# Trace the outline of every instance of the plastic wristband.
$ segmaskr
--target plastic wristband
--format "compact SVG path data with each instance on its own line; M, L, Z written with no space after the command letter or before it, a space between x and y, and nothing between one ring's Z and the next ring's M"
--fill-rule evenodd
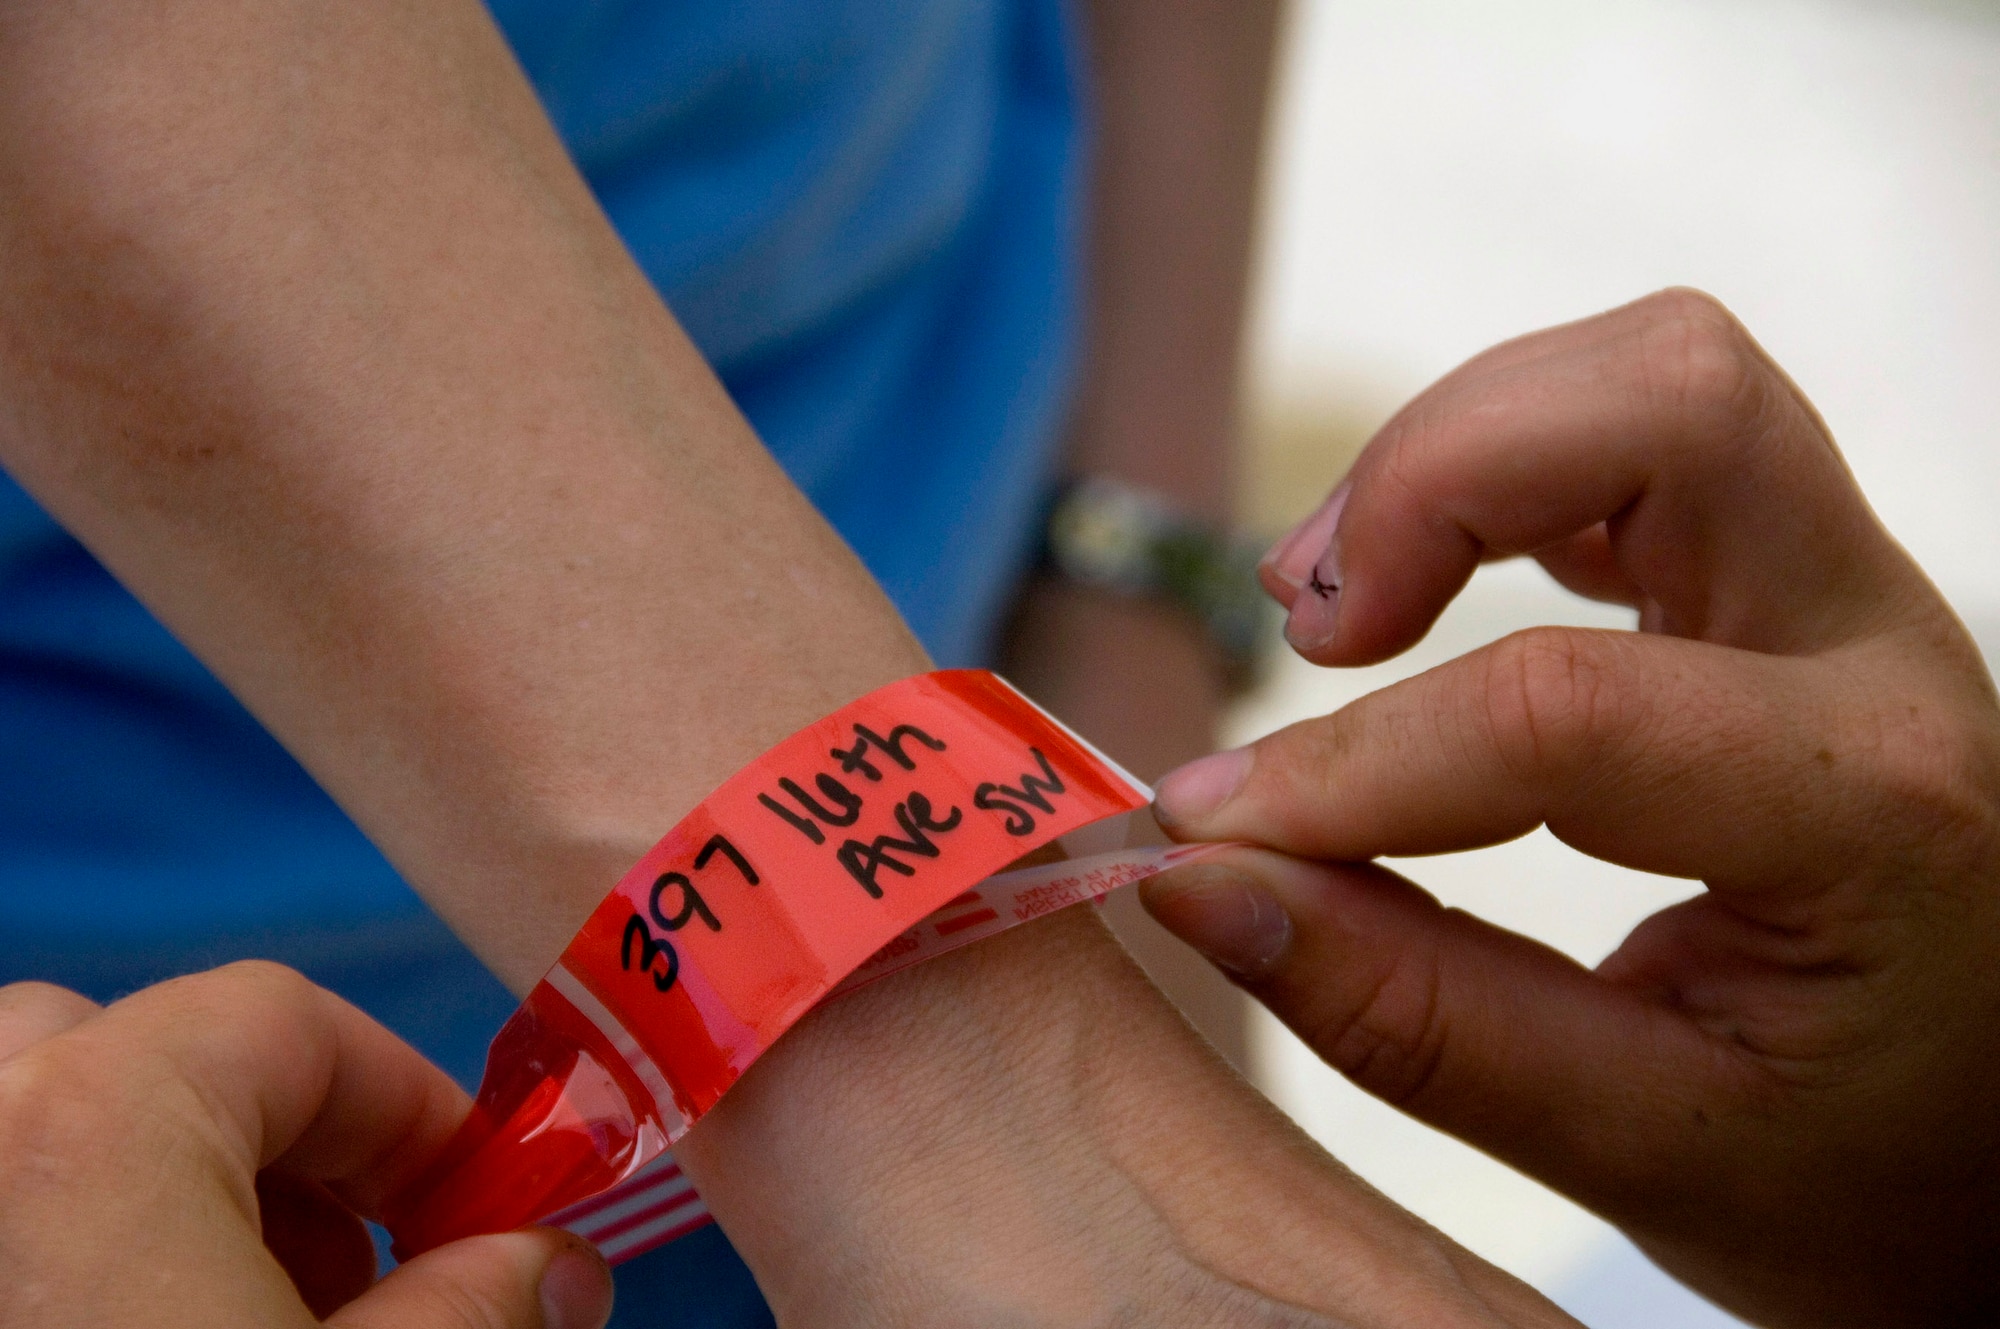
M554 1220L586 1235L612 1260L628 1258L705 1221L699 1200L666 1151L776 1039L823 998L1206 852L1206 845L1121 853L993 874L1069 832L1145 806L1151 791L996 676L960 669L906 679L865 696L782 742L720 786L626 873L494 1040L473 1112L426 1176L390 1202L386 1219L401 1259L463 1236Z

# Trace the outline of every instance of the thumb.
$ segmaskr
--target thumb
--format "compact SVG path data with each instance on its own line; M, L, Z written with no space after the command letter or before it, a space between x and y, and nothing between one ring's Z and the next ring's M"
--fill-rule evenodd
M339 1329L603 1329L612 1310L613 1290L610 1271L597 1251L581 1238L554 1228L535 1228L509 1233L468 1238L439 1247L403 1264L326 1321Z
M1406 880L1375 865L1313 863L1240 847L1145 882L1140 896L1156 920L1225 969L1338 1071L1375 1096L1586 1200L1616 1194L1691 1120L1726 1051L1663 1005L1600 977L1550 948L1442 905Z
M1513 635L1369 695L1330 716L1304 720L1244 748L1199 759L1160 778L1154 814L1176 839L1243 840L1306 857L1344 861L1450 852L1505 842L1545 824L1558 838L1590 855L1638 870L1702 880L1744 910L1783 909L1760 901L1809 892L1879 850L1879 829L1865 813L1880 802L1870 753L1883 747L1875 697L1851 676L1820 661L1772 657L1706 643L1625 632L1540 627Z

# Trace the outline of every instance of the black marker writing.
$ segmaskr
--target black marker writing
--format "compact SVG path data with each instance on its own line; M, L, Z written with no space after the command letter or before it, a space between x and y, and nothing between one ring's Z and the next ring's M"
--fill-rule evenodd
M1037 823L1035 817L1027 810L1031 806L1045 813L1053 813L1055 808L1045 795L1066 793L1066 787L1040 749L1031 748L1030 752L1042 770L1041 778L1030 772L1022 773L1019 787L985 782L975 789L973 803L977 808L1004 812L1007 816L1004 828L1009 835L1024 836L1033 832Z
M778 782L781 789L794 800L806 814L830 826L845 827L853 824L859 816L863 801L832 776L822 773L814 780L819 790L843 811L832 812L788 777L781 777ZM768 794L759 794L759 802L802 833L815 845L825 843L825 837L817 824L782 804Z
M637 940L640 952L639 969L650 974L657 990L663 993L671 990L677 980L679 967L678 954L670 942L655 940L642 917L635 912L627 922L621 945L621 968L628 971L633 968L632 957L633 944ZM665 956L667 964L665 973L653 969L654 962L661 955Z
M746 858L725 835L718 833L709 839L694 860L694 868L698 871L705 868L714 855L719 852L729 859L749 884L753 886L760 884L760 877Z
M887 868L903 876L914 875L915 868L891 855L897 852L927 858L937 858L941 851L929 834L949 832L962 823L962 811L954 806L943 819L937 817L929 799L921 793L913 793L895 807L895 818L907 839L882 834L866 845L855 839L847 839L837 851L838 861L872 898L881 898L883 893L877 879L880 869Z
M853 727L856 739L850 749L832 748L829 755L840 761L842 771L849 774L860 773L872 782L882 779L879 770L866 759L871 747L886 755L906 771L913 771L916 765L903 749L904 742L911 739L934 751L944 751L947 745L914 726L906 724L895 726L886 738L857 722Z
M711 931L720 932L722 925L686 875L670 871L657 878L652 888L649 903L649 911L656 922L668 932L679 931L698 915ZM678 893L678 907L671 916L663 910L663 896L670 889Z

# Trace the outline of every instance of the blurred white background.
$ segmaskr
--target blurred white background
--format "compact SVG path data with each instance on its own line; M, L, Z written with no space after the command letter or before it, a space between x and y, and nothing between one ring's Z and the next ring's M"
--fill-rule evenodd
M2000 4L1870 0L1297 0L1282 75L1252 369L1257 415L1284 426L1261 431L1256 519L1296 517L1340 470L1361 433L1429 381L1495 340L1604 309L1670 283L1699 286L1725 299L1821 408L1877 510L1959 607L1993 656L2000 632L2000 326ZM1282 1105L1363 1176L1465 1244L1530 1280L1597 1329L1734 1324L1657 1274L1605 1224L1481 1155L1410 1122L1347 1086L1268 1019L1257 1030L1262 1079ZM1541 833L1500 849L1398 865L1444 898L1596 962L1644 915L1695 887L1590 863ZM1622 624L1630 617L1569 598L1528 567L1489 568L1421 648L1391 665L1336 675L1291 660L1237 714L1231 741L1242 741L1535 622Z

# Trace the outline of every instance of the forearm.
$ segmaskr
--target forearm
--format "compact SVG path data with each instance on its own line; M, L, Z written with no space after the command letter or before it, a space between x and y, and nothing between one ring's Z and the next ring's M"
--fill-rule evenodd
M700 1146L690 1164L727 1149L736 1188L720 1213L734 1240L825 1276L790 1280L773 1301L781 1322L867 1326L1164 1324L1239 1329L1570 1324L1567 1319L1514 1279L1445 1241L1334 1164L1311 1140L1227 1072L1127 962L1086 911L1073 911L946 957L818 1011L758 1066L686 1142ZM925 1051L893 1084L848 1073L878 1056L885 1038ZM751 1176L767 1202L735 1208ZM804 1172L830 1183L802 1190L793 1179Z
M1269 70L1280 6L1276 0L1224 5L1203 0L1094 0L1085 8L1094 135L1082 376L1065 455L1069 468L1160 492L1182 510L1220 526L1230 522L1234 488L1240 347ZM1031 590L1013 627L1009 668L1143 776L1156 775L1211 748L1220 695L1220 660L1194 617L1180 610L1048 581ZM1152 686L1138 691L1127 684L1141 669Z
M0 32L0 334L5 463L190 644L315 773L446 920L519 992L532 984L617 876L709 789L776 739L872 687L924 668L924 656L851 556L779 474L609 232L482 13L474 5L236 5L38 9L7 14ZM727 1165L693 1140L689 1159L718 1209L732 1196ZM851 1073L894 1077L888 1054ZM750 1154L779 1141L738 1131Z
M1270 71L1280 0L1222 4L1199 0L1092 0L1086 11L1096 126L1088 257L1089 293L1083 380L1069 453L1078 470L1110 474L1163 491L1188 509L1222 523L1231 516L1240 347Z
M0 215L0 319L5 463L276 731L461 934L517 989L534 979L611 879L680 813L752 754L857 693L924 667L921 653L863 571L771 462L609 230L483 14L474 5L210 5L23 7L0 36L5 212Z
M284 739L457 931L518 990L532 983L620 872L710 788L773 741L871 687L923 668L924 656L848 552L778 472L608 230L482 13L473 4L132 3L0 10L0 458ZM876 1324L1046 1296L1041 1318L1079 1318L1095 1298L1279 1295L1336 1304L1324 1268L1395 1267L1426 1238L1288 1130L1199 1048L1086 914L1072 914L934 963L826 1007L783 1040L682 1144L681 1156L782 1310ZM1245 1201L1219 1201L1196 1167L1228 1168Z
M1237 431L1239 350L1268 74L1278 7L1274 0L1219 5L1199 0L1094 0L1084 8L1095 124L1083 372L1064 462L1076 474L1106 476L1167 495L1179 508L1220 526L1232 517ZM1028 584L1009 628L1006 669L1022 684L1140 776L1150 779L1213 748L1223 700L1223 658L1201 625L1185 610L1047 578ZM1239 1065L1247 1065L1247 1002L1200 958L1161 931L1129 897L1107 911L1124 943L1212 1043Z

